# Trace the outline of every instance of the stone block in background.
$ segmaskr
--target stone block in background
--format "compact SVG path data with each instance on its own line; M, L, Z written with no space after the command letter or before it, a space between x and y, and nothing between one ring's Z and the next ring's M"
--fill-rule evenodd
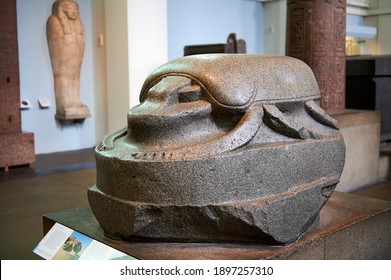
M377 111L347 110L345 114L332 116L338 121L342 135L343 135L346 147L346 153L345 164L340 181L336 189L338 191L349 192L370 184L378 182L379 178L380 130L380 113Z
M22 133L6 134L0 134L0 151L2 151L0 162L0 167L18 166L19 165L31 164L35 162L34 143L34 134L27 132L20 132Z
M240 39L236 39L236 34L234 33L230 33L227 39L227 43L225 44L213 44L193 45L189 45L184 47L184 56L200 54L221 53L246 53L246 43L244 40Z
M386 142L391 141L391 55L377 55L367 56L355 56L346 58L346 108L352 109L373 110L377 110L381 112L381 124L380 133L382 142Z

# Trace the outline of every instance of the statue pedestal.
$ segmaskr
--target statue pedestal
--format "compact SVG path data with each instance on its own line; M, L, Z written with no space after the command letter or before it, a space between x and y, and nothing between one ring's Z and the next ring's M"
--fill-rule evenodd
M69 108L65 108L64 113L62 114L58 114L58 112L55 116L55 118L61 122L72 121L77 121L81 122L85 120L86 118L91 117L91 115L87 106L81 106L83 107Z
M0 159L0 167L4 167L6 172L10 166L14 166L27 164L31 164L35 162L34 141L34 134L27 132L19 132L21 133L5 134L0 134L0 149L3 153Z
M365 186L379 182L379 167L380 145L380 133L381 119L380 112L376 111L352 110L346 110L345 114L335 115L333 116L338 122L346 147L345 165L338 185L336 190L343 192L351 192Z
M193 260L198 259L220 260L227 259L231 260L272 259L391 259L391 253L391 202L338 192L334 192L330 199L320 213L318 222L296 242L286 246L269 246L258 244L212 243L146 243L112 240L103 236L103 231L88 206L44 215L43 220L44 235L57 222L91 237L100 242L138 258L158 260L169 259Z

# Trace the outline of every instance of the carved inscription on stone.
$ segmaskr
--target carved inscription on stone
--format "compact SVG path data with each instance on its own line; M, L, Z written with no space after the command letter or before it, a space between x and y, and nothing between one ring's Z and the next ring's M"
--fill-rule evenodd
M336 1L328 0L316 0L312 1L300 0L287 0L287 41L286 54L304 61L312 68L318 83L321 93L321 107L330 114L334 114L343 113L345 106L345 40L346 0L340 0Z

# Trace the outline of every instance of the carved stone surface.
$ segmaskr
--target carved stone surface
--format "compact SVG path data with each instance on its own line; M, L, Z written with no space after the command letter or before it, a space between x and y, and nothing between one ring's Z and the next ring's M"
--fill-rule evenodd
M84 234L109 246L142 260L260 260L264 259L301 260L331 259L336 260L362 260L366 259L391 260L391 242L390 238L391 226L391 202L384 200L335 191L320 213L318 222L296 242L285 246L266 246L262 244L226 243L195 243L131 242L126 242L115 240L111 240L103 236L103 232L88 206L43 215L43 231L45 235L53 226L57 222Z
M47 37L50 56L54 79L54 83L56 100L56 118L61 120L84 119L90 116L89 110L87 106L81 103L80 98L80 73L85 45L85 37L83 24L80 19L79 8L78 4L73 0L58 0L53 3L52 10L52 15L48 18L47 25Z
M339 114L344 112L345 108L345 45L346 23L346 0L316 0L312 1L300 0L287 0L287 22L286 55L297 58L307 63L313 71L318 83L321 94L320 106L329 114Z
M89 203L96 217L108 237L130 240L154 240L173 241L290 243L294 241L312 225L338 182L344 165L345 147L336 122L318 106L319 90L311 69L301 61L290 57L234 54L209 54L184 57L165 64L154 71L146 80L140 94L141 103L128 111L128 126L104 139L96 149L97 183L88 190Z

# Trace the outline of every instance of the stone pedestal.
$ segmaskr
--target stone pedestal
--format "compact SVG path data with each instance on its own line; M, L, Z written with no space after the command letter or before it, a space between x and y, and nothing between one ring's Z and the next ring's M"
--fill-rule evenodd
M9 134L0 134L0 149L2 152L0 164L0 167L4 167L7 171L9 166L16 166L20 165L29 164L35 162L34 146L34 133L22 132L21 133Z
M316 0L312 1L294 0L288 0L287 4L286 55L297 58L307 63L313 71L318 82L321 93L321 106L328 114L339 114L344 112L345 106L345 50L346 0L332 1Z
M184 49L184 56L200 54L221 53L246 53L246 43L244 40L240 39L236 39L236 33L232 33L228 36L226 44L211 44L197 45L193 45L185 46Z
M168 259L216 259L221 260L226 259L230 260L271 259L391 259L391 241L390 237L391 227L391 202L374 199L338 192L335 191L321 212L317 223L296 242L286 246L269 246L253 243L249 244L231 243L149 243L117 241L104 237L102 230L89 207L79 208L48 214L43 217L43 225L44 235L57 222L91 237L114 248L141 259L159 260Z
M338 121L342 135L343 135L346 147L345 166L340 181L336 189L338 191L350 192L364 186L378 182L379 178L380 133L380 113L375 111L351 110L348 110L343 114L332 116Z
M25 133L21 131L20 95L19 74L18 48L17 37L16 12L16 0L0 0L0 80L0 167L4 167L7 171L9 166L26 164L30 164L35 161L34 142L34 137L33 133Z

